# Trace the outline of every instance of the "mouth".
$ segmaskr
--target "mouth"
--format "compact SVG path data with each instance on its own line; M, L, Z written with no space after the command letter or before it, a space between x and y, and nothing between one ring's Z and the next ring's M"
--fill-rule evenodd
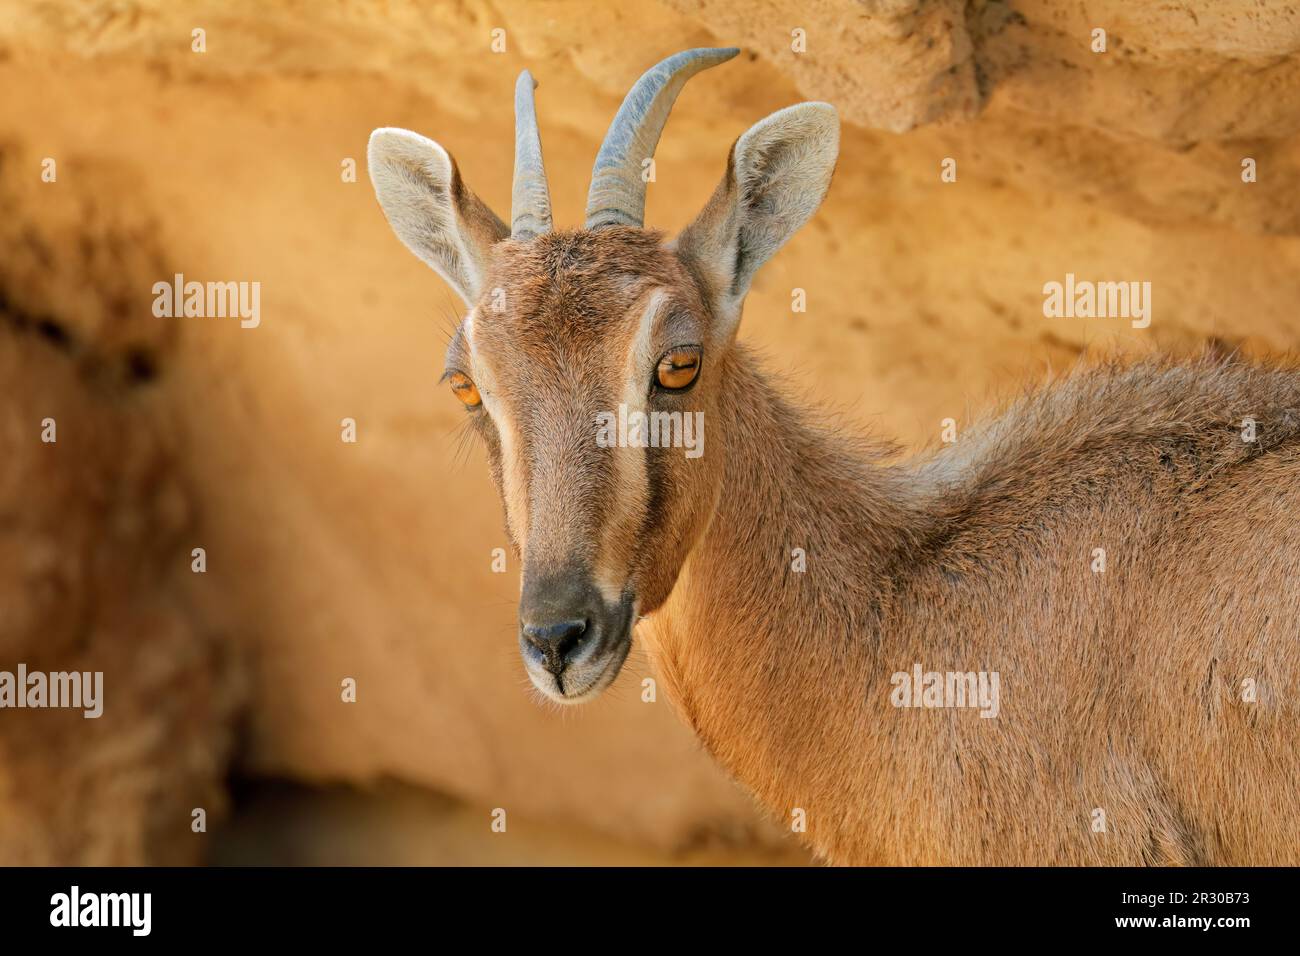
M600 695L617 677L630 651L634 604L629 600L623 602L613 615L597 628L598 633L588 642L588 648L571 657L558 674L546 668L539 656L526 642L521 642L521 651L528 676L534 687L550 700L565 705L574 705L586 702Z

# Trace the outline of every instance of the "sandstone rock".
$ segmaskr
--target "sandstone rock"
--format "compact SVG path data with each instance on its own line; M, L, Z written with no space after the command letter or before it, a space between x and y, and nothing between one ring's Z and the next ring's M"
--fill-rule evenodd
M232 655L212 619L201 620L184 592L195 516L193 494L182 477L183 428L171 419L154 383L167 338L124 317L138 258L157 248L113 213L103 214L82 190L33 198L32 191L15 188L0 192L8 217L0 222L0 561L0 670L103 672L99 717L87 719L83 709L0 709L0 861L6 864L108 865L198 862L206 852L206 838L191 830L191 811L202 807L214 824L226 809L224 784L240 687ZM10 149L2 155L6 174L20 161ZM55 442L41 441L49 421Z

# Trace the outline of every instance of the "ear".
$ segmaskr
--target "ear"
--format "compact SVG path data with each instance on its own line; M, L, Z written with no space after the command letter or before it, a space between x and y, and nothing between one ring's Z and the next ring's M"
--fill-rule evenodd
M838 153L839 125L836 110L826 103L804 103L776 112L751 128L734 144L724 178L701 214L678 238L678 253L708 282L720 313L733 323L739 318L739 307L757 270L809 219L822 202L830 183Z
M454 160L438 143L404 129L383 128L373 131L368 144L368 167L378 201L397 236L414 254L433 268L471 306L481 294L489 247L510 233L502 221L463 184Z

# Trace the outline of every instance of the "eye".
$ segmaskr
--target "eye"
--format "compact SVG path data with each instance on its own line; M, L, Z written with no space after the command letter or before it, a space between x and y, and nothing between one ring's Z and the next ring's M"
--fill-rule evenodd
M680 346L670 350L663 355L657 365L655 379L660 388L669 391L681 391L692 385L698 376L702 359L702 351L699 346Z
M477 388L469 377L459 372L455 372L448 376L449 383L455 395L468 408L473 409L481 406L481 398Z

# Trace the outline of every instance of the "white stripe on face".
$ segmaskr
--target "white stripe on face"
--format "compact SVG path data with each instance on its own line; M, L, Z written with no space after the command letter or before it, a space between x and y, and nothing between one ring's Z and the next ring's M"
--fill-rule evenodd
M607 603L615 604L619 602L628 579L630 555L626 553L640 526L649 503L649 486L645 448L616 447L610 450L614 457L614 481L611 490L611 508L602 530L600 547L594 573L596 583ZM653 354L654 336L660 312L668 297L664 289L655 289L648 296L626 358L623 373L623 390L619 401L626 406L629 420L634 413L645 413L650 371L657 355Z
M474 380L478 388L481 400L496 429L500 446L502 483L502 494L508 527L522 552L525 546L528 519L526 473L519 450L521 446L517 430L497 389L495 378L490 368L477 352L473 334L475 310L471 310L464 323L463 330L469 349Z

